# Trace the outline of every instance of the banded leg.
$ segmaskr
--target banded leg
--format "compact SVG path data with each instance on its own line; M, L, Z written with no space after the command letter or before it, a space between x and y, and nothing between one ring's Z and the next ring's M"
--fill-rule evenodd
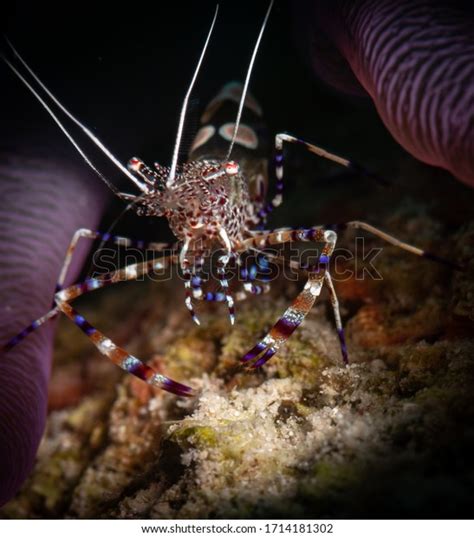
M266 336L241 358L241 361L245 363L253 360L252 368L257 368L262 366L275 355L301 323L309 312L320 293L323 285L325 268L319 273L311 272L308 276L308 280L304 288Z
M232 326L235 322L235 313L234 300L230 292L229 285L226 275L226 269L229 262L232 256L230 252L219 257L217 263L217 273L220 285L226 301L228 310L229 319Z
M118 246L127 247L134 247L139 249L159 251L172 246L167 243L157 243L153 242L147 243L141 240L135 240L125 237L90 230L85 228L81 228L76 231L67 250L65 260L58 280L57 291L62 289L74 252L80 239L85 238L91 240L95 240L100 239L104 242L110 242Z
M257 295L268 292L270 288L268 282L256 283L257 277L257 268L254 264L248 269L244 268L240 268L240 275L244 283L241 289L235 292L234 298L230 293L229 284L225 274L226 266L226 256L221 256L218 261L218 265L217 270L221 291L213 292L204 292L202 288L202 280L200 275L204 261L201 253L196 259L194 265L194 270L190 270L190 262L186 257L183 261L183 275L185 279L185 290L186 288L185 303L195 323L201 325L195 311L192 299L208 302L226 302L228 306L231 317L231 322L235 320L234 301L244 301L249 295Z
M258 276L258 269L262 267L262 262L264 265L264 269L268 268L268 260L266 254L262 252L257 252L257 261L248 267L242 267L240 270L240 277L243 282L243 292L252 295L258 295L269 292L270 286L267 279Z
M204 261L202 255L201 251L196 259L192 271L191 269L189 260L186 258L182 260L181 265L183 273L185 289L185 304L194 322L198 325L200 325L200 321L195 311L193 303L193 299L201 300L203 296L203 291L201 286L202 280L200 275Z
M463 270L463 267L450 260L441 257L404 242L389 234L367 223L359 221L354 221L342 224L336 224L325 226L326 228L341 231L349 228L362 229L369 232L391 244L411 253L449 266L458 270ZM285 242L291 240L307 240L321 228L311 228L290 231L282 230L260 236L255 236L243 242L243 247L251 248L257 250L279 242ZM241 361L254 360L263 350L267 349L265 355L254 363L254 367L260 366L275 354L271 348L267 348L280 332L278 324L285 319L286 314L291 315L290 308L273 328L266 338L245 355ZM328 286L341 348L342 355L344 363L348 364L347 349L339 311L339 306L330 275L327 271L324 278ZM277 345L272 348L277 350L282 345L279 339ZM299 266L307 270L312 268ZM295 328L293 328L287 338L291 335ZM325 260L320 257L320 263Z
M244 267L239 267L240 276L243 281L243 290L236 292L236 300L241 301L246 299L248 295L257 295L268 292L270 288L269 284L261 278L257 278L258 268L256 264L252 264L248 269ZM230 292L228 281L225 275L225 269L230 259L236 255L230 253L219 258L217 270L223 293L223 294L228 306L230 321L234 325L235 319L234 300ZM240 263L240 258L236 258L238 267ZM257 279L261 281L261 285L255 282Z
M248 269L240 266L240 278L243 283L242 287L235 291L234 297L236 302L240 302L246 300L249 296L253 296L268 293L270 289L270 284L265 281L260 281L257 275L257 267L253 265ZM224 292L220 291L216 292L209 292L203 293L201 300L209 302L223 302L227 300Z
M20 332L0 347L0 355L7 352L20 343L30 334L35 331L48 321L53 319L57 317L59 313L59 309L56 307L54 307L44 315L34 321Z
M85 238L91 240L101 239L105 242L111 242L117 245L127 247L135 247L141 249L145 249L159 251L172 246L166 243L148 243L139 240L137 241L124 237L112 235L108 233L102 233L84 228L80 228L75 232L71 241L67 249L63 265L56 286L55 292L60 291L63 287L75 251L78 243L81 238ZM53 308L41 317L37 319L3 345L0 349L0 353L7 352L18 344L48 321L55 319L59 313L59 308L53 303Z
M342 324L339 306L339 302L334 287L330 273L326 270L324 277L327 284L334 316L338 336L340 343L341 352L344 364L348 366L348 353L344 330ZM307 270L308 268L293 260L289 260L272 254L267 253L266 255L276 262L287 264L291 268L295 270Z
M286 230L277 230L247 239L242 245L245 248L264 248L270 245L281 244L293 241L311 241L325 243L317 263L313 266L308 268L308 279L304 288L266 336L240 359L245 363L253 361L251 368L257 368L262 366L277 353L300 324L301 324L313 305L320 293L324 282L328 264L335 247L337 236L334 231L317 227L309 229Z
M200 274L204 260L201 254L196 260L195 264L196 268L194 273L188 270L186 275L186 266L183 272L185 275L185 286L189 291L185 298L191 300L191 293L193 299L208 302L228 302L228 294L223 290L214 292L210 291L204 292L202 288L202 281ZM270 288L268 282L261 282L257 275L258 269L256 265L252 264L249 268L241 267L241 259L237 258L237 265L243 285L241 289L236 291L234 296L236 301L243 301L250 295L257 295L268 292ZM224 287L229 284L225 278L225 267L223 277L225 280ZM189 264L189 260L184 259L185 265ZM191 313L193 316L194 310L192 307ZM260 256L265 254L259 252Z
M167 267L170 263L175 262L175 258L167 256L160 259L129 265L124 268L108 273L97 278L91 278L82 283L73 285L56 293L55 298L58 309L73 321L85 334L98 349L104 355L121 368L151 385L162 389L180 396L195 396L193 389L161 374L134 356L130 355L127 351L118 346L106 336L94 327L70 305L71 301L84 294L118 282L134 280L154 270L161 270Z
M283 183L284 169L283 144L284 142L302 145L308 150L318 156L334 162L353 171L370 178L385 186L389 185L388 181L369 171L360 165L354 162L327 151L320 147L285 133L280 133L275 136L275 160L276 188L277 193L271 201L263 208L259 211L258 216L263 219L277 207L282 204L283 198L284 181Z
M221 228L219 231L220 238L226 250L226 254L220 256L217 261L217 273L222 292L224 293L228 309L229 319L232 326L235 322L235 312L234 301L229 289L229 284L226 275L226 269L228 264L231 259L235 258L235 254L233 252L233 248L229 237L225 229Z

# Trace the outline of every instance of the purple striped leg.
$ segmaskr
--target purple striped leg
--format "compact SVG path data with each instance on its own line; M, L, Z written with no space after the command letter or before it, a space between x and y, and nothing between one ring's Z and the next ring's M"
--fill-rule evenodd
M235 257L230 239L225 229L221 227L219 234L221 240L226 250L226 254L220 256L217 261L217 274L223 294L224 293L228 309L229 319L232 326L235 321L235 313L234 300L229 289L229 284L225 274L227 266L230 260Z
M356 172L377 182L385 186L389 185L388 181L369 171L359 164L337 155L333 153L329 152L322 148L286 133L280 133L275 136L275 170L277 181L276 188L278 192L267 208L269 213L275 207L279 206L282 202L283 180L284 172L283 163L284 159L283 154L283 142L302 145L309 151L318 156L334 162L344 167Z
M186 258L182 260L181 265L183 273L185 290L185 304L194 322L200 326L200 322L195 311L193 303L193 299L199 300L203 300L202 280L200 275L204 261L202 256L203 252L199 252L195 258L195 262L191 270L189 260Z
M325 273L324 277L327 284L331 303L334 315L337 332L340 343L342 357L345 365L348 365L348 354L344 330L343 328L340 314L339 303L329 271L327 270ZM276 256L267 252L266 255L274 261L280 263L284 263L296 270L306 270L299 263L293 260L288 260L283 257Z
M34 321L20 332L0 347L0 355L7 352L20 343L28 336L33 332L39 328L48 321L53 319L57 317L59 313L59 309L56 307L54 307L44 315Z
M308 279L304 288L295 299L291 305L263 339L241 358L243 363L252 362L251 368L257 368L262 366L275 355L305 318L321 291L330 258L334 250L337 238L335 231L319 227L291 230L286 229L265 233L260 236L255 236L243 242L243 247L255 249L262 249L271 245L280 244L293 241L308 241L325 243L317 264L312 267L308 267Z
M257 251L256 261L249 266L239 267L240 282L243 281L242 290L235 295L238 300L242 300L245 298L238 298L238 294L242 294L246 297L248 296L265 294L270 291L270 284L263 277L259 277L258 274L259 267L258 256L262 259L266 259L268 257L266 253ZM240 259L239 264L240 266Z
M91 240L101 239L105 242L111 242L119 246L128 247L135 247L141 249L160 251L172 245L165 243L146 243L143 241L130 239L128 238L90 230L85 228L80 228L75 232L71 241L67 249L63 265L56 286L56 292L62 289L67 276L72 259L78 243L81 238L85 238ZM26 337L39 328L48 321L55 319L59 313L59 308L53 304L54 307L44 315L34 321L11 339L0 348L0 354L8 351L23 341Z
M98 349L104 355L121 368L151 385L162 389L180 396L192 396L196 394L192 388L175 381L161 374L137 358L118 346L106 336L94 327L70 305L71 301L84 294L115 283L134 280L155 270L161 270L176 261L175 257L165 256L156 261L156 259L141 263L129 265L123 268L71 286L57 292L55 298L58 309L71 319L86 335Z
M242 283L243 281L242 287L237 290L234 295L235 302L240 302L245 300L250 297L268 293L270 290L270 286L269 282L261 282L258 277L253 277L247 269L241 268L240 271L240 276ZM219 292L207 292L202 295L202 300L209 302L222 302L227 301L225 293L221 291Z
M185 279L186 299L186 305L194 321L198 325L201 323L197 317L192 300L211 302L226 302L232 316L234 313L233 306L234 301L243 301L250 295L257 295L268 292L270 288L268 282L255 283L256 278L252 276L246 269L240 269L241 277L244 281L242 288L236 292L234 296L230 295L228 282L225 276L226 263L224 263L225 259L219 258L219 264L217 269L221 291L213 292L204 292L202 288L202 280L200 275L204 259L200 253L195 262L193 272L189 267L189 260L185 259L184 261L186 265L183 270L183 274Z
M234 300L230 292L229 287L229 283L226 276L226 269L231 257L231 253L228 253L219 257L217 263L217 273L220 285L226 301L228 310L229 318L231 325L233 325L235 321L235 313Z
M310 272L308 275L308 280L304 288L295 299L291 305L282 316L275 324L266 336L241 358L242 363L253 362L250 368L257 368L262 366L274 356L303 321L306 316L309 312L321 291L324 280L324 274L327 268L322 268L317 272Z
M116 245L128 248L133 247L140 249L147 250L161 251L166 248L170 248L172 246L167 243L157 243L153 242L147 243L141 240L135 240L125 237L90 230L85 228L81 228L76 231L67 250L64 263L58 281L57 290L61 289L63 285L75 250L80 239L85 238L91 240L95 240L100 239L104 242L110 242Z
M253 266L249 269L241 267L241 263L239 258L237 258L237 265L239 272L242 285L239 289L235 291L234 296L236 302L241 302L252 296L268 293L270 289L270 284L267 282L261 282L257 275L256 275L252 269L257 268ZM208 292L204 294L202 299L209 302L223 302L227 300L225 293L221 291L216 293Z

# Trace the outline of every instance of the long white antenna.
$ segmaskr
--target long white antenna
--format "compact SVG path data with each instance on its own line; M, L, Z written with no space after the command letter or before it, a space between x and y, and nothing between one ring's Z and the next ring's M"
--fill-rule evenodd
M32 93L49 114L67 138L86 162L99 177L115 194L120 196L120 191L111 183L110 183L88 158L74 139L65 128L57 117L48 106L46 102L42 98L30 84L8 60L2 55L1 57L10 68Z
M257 53L268 19L273 6L274 0L271 0L268 8L258 37L255 45L248 69L240 102L232 137L228 151L226 156L226 160L229 160L231 155L237 134L243 109L250 79L253 67Z
M52 93L44 84L29 66L9 40L5 38L12 51L32 77L51 99L91 140L112 162L115 166L127 176L142 192L148 192L147 187L135 178L90 130L81 123ZM59 122L51 110L32 87L7 60L3 57L6 62L25 84L46 109L59 125ZM88 164L91 165L89 160L85 158L84 153L79 151ZM61 125L61 130L66 134L65 130ZM68 135L69 140L72 141L71 135ZM75 147L79 150L77 144L74 142ZM98 173L95 167L91 167Z
M212 33L216 20L219 8L217 4L215 12L207 37L191 82L185 97L181 111L176 140L173 153L172 161L169 174L167 180L166 185L168 188L172 186L175 179L179 150L182 134L189 98L191 93L200 68Z

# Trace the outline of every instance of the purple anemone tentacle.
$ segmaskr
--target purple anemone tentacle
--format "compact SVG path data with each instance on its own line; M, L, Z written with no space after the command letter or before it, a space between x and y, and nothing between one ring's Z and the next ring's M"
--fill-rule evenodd
M362 88L370 95L381 118L395 139L415 157L429 164L446 169L466 184L474 187L474 43L474 19L472 7L468 2L441 0L338 0L328 2L320 1L307 1L304 8L299 2L295 3L299 35L304 35L303 44L318 75L339 89L358 94Z
M0 344L4 343L21 330L50 309L58 276L70 241L75 231L81 227L96 229L106 203L107 193L99 180L81 166L44 157L27 156L5 150L0 157ZM9 500L17 491L33 466L38 445L44 430L47 407L47 393L51 364L54 324L50 321L14 348L0 356L0 506ZM74 257L67 283L77 276L90 246L85 240L78 248Z

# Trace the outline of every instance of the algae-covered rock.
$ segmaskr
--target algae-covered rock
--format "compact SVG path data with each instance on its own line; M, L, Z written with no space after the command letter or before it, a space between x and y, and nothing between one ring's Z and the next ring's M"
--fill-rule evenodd
M38 462L34 472L25 485L23 494L5 506L2 511L5 516L20 518L38 516L59 517L71 502L71 494L94 455L99 452L106 440L106 416L112 402L112 395L110 391L103 396L87 397L74 409L52 412L44 437L38 453Z

